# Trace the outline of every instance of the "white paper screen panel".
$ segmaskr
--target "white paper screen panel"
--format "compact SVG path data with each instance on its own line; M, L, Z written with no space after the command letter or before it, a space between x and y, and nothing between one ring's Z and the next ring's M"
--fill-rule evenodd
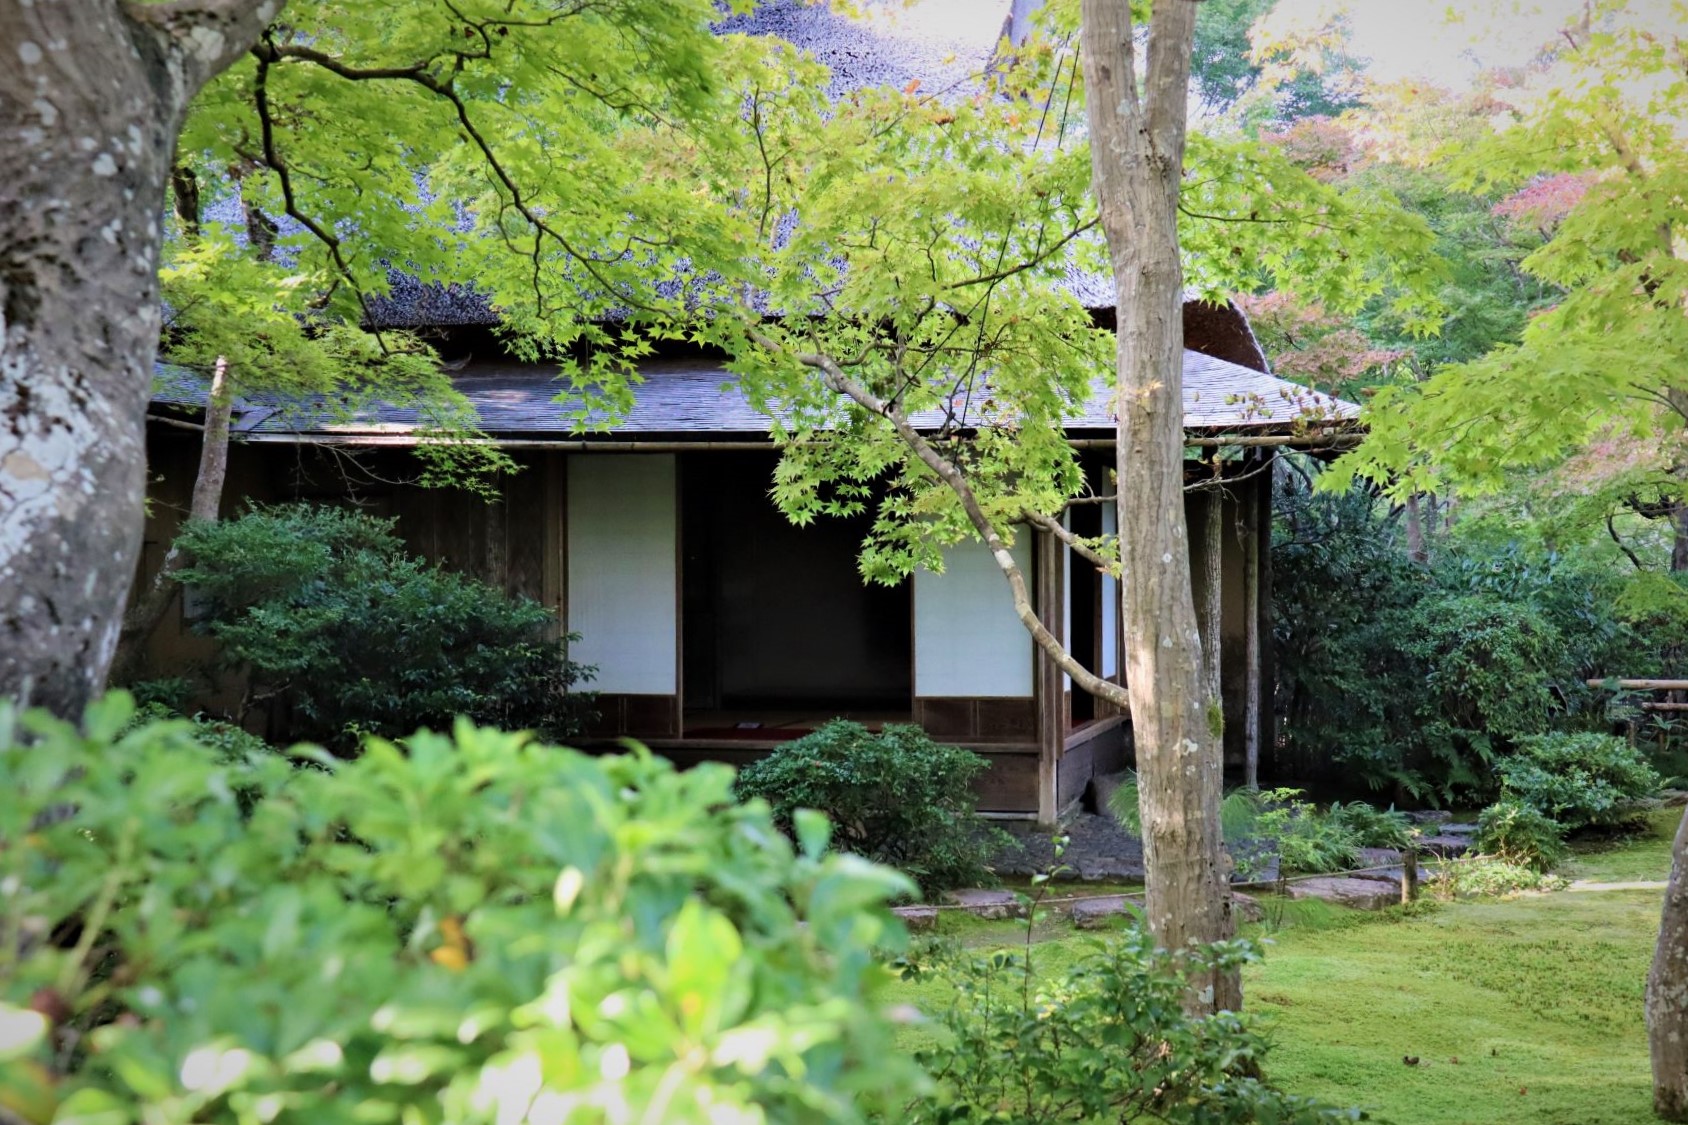
M1102 640L1102 674L1105 679L1116 675L1119 670L1118 615L1120 606L1118 581L1110 575L1105 575L1102 580L1101 596L1102 600L1101 626ZM1102 509L1102 531L1104 536L1113 535L1117 527L1117 512L1112 504L1103 504Z
M568 628L582 637L571 649L571 658L598 668L591 689L602 693L674 695L677 691L677 493L675 457L670 454L585 454L570 456L567 471L567 555Z
M1032 641L1013 611L1009 588L994 560L982 544L967 541L945 551L945 569L942 575L923 570L914 575L915 659L915 694L924 697L1025 697L1033 694ZM1028 534L1022 533L1012 553L1030 582L1031 560Z

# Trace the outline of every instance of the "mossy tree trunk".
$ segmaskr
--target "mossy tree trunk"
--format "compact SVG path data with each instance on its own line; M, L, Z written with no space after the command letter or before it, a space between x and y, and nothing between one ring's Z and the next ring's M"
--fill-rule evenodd
M1674 838L1672 867L1661 916L1660 932L1647 981L1645 1002L1654 1089L1654 1110L1661 1119L1679 1122L1688 1121L1688 815L1684 816Z
M1176 951L1233 937L1234 927L1219 821L1222 774L1219 737L1210 721L1202 642L1194 606L1183 478L1182 353L1183 284L1177 227L1196 5L1188 0L1157 0L1151 10L1142 87L1138 83L1131 9L1126 0L1083 0L1082 48L1092 148L1093 177L1117 286L1118 362L1117 432L1119 533L1129 695L1139 773L1149 926L1161 947ZM1241 1009L1240 975L1218 971L1188 1002L1193 1011Z
M176 141L188 104L203 85L247 50L283 0L0 0L0 40L7 52L0 74L0 696L74 715L102 687L118 641L122 610L142 538L145 411L160 332L159 265L163 236L162 215Z

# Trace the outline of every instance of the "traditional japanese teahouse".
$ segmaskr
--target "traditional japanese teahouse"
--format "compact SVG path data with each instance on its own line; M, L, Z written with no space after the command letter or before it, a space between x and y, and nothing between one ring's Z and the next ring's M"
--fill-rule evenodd
M401 283L376 308L377 327L425 329L446 355L465 359L454 381L478 411L480 427L523 468L499 481L499 500L402 483L422 422L413 411L377 407L350 419L258 401L238 404L224 505L295 499L353 503L390 517L415 552L551 607L561 628L581 637L571 655L597 668L598 739L636 738L683 764L709 759L744 763L834 717L919 724L935 737L974 749L992 762L979 788L980 809L1049 821L1083 795L1091 778L1129 763L1129 719L1075 687L1036 647L1015 615L1000 571L979 545L949 550L942 573L920 572L894 588L863 584L855 561L870 518L826 520L802 529L787 522L767 496L777 458L768 417L752 407L719 357L673 350L643 364L632 409L605 429L580 432L552 366L520 363L499 350L496 313L471 290ZM1192 483L1212 482L1212 469L1195 457L1234 447L1221 487L1192 488L1187 501L1198 604L1218 598L1227 761L1240 762L1269 742L1270 456L1277 447L1325 444L1352 421L1356 408L1273 376L1240 311L1193 301L1185 306L1184 409ZM1117 585L1050 534L1021 528L1014 550L1034 582L1038 615L1093 673L1123 681ZM784 36L833 65L836 83L903 82L924 68L953 65L954 45L863 26L822 6L774 2L731 27ZM155 398L148 447L154 494L140 576L150 578L175 532L196 472L198 437L187 429L203 397L168 377ZM1065 429L1099 493L1114 462L1111 372L1098 372L1095 396L1072 410ZM175 613L152 639L151 664L166 669L206 653ZM1113 530L1111 503L1073 505L1063 522L1081 536ZM1105 279L1074 278L1075 290L1100 324L1112 324L1113 294Z

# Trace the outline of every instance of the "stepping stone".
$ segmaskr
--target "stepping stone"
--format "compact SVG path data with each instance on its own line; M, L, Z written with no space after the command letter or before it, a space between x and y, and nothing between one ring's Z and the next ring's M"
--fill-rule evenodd
M1423 838L1419 842L1420 850L1445 857L1458 856L1472 849L1472 837L1461 835L1437 835Z
M1378 910L1400 903L1400 892L1397 884L1383 880L1332 876L1299 881L1287 885L1290 896L1297 899L1314 898L1357 909Z
M1257 923L1262 921L1264 917L1264 912L1258 901L1252 896L1238 892L1232 892L1232 905L1234 918L1238 921L1248 923Z
M1452 821L1452 814L1444 810L1420 810L1406 813L1407 818L1413 823L1419 825L1441 825Z
M907 929L912 933L928 932L936 929L939 912L937 907L928 905L892 907L892 913L903 920Z
M1026 905L1017 894L1006 891L973 888L946 892L943 897L946 903L958 906L977 917L988 920L1000 920L1012 917L1025 917Z
M1380 868L1399 867L1402 862L1402 854L1398 849L1384 848L1360 848L1355 850L1359 867L1372 868Z
M1141 879L1145 873L1142 861L1106 855L1087 859L1080 859L1076 865L1077 877L1082 881L1111 881Z
M1359 861L1358 866L1366 869L1360 877L1381 880L1388 880L1398 883L1402 876L1404 866L1402 853L1396 849L1378 848L1360 848L1355 851ZM1419 877L1421 881L1429 879L1433 873L1421 863L1419 867Z
M1132 899L1124 895L1116 895L1082 900L1071 904L1070 913L1074 925L1080 929L1095 929L1104 927L1114 919L1127 916Z
M1449 822L1438 825L1438 831L1440 835L1453 836L1475 836L1479 830L1479 826L1474 823L1457 823Z

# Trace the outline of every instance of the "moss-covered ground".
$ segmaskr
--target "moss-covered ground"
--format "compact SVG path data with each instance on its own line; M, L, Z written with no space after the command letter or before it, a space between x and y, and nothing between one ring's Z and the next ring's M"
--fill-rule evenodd
M1265 958L1245 974L1246 1002L1275 1042L1267 1064L1271 1080L1289 1090L1368 1110L1370 1119L1404 1125L1635 1125L1653 1120L1642 1002L1644 981L1658 923L1659 891L1594 891L1517 896L1510 899L1427 904L1409 913L1362 914L1316 902L1268 902L1266 924L1248 929L1265 943ZM1580 880L1615 882L1660 880L1668 876L1670 839L1682 811L1666 809L1639 836L1580 845L1563 873ZM1058 923L1044 922L1034 932L1038 971L1057 974L1088 950L1087 938ZM944 935L972 948L1016 944L1024 940L1024 923L986 923L945 913ZM902 1000L934 1008L945 1001L941 983L900 986ZM907 1046L914 1047L930 1031L912 1026Z
M1573 879L1606 882L1660 880L1668 878L1672 841L1683 810L1678 808L1662 809L1650 816L1641 832L1613 839L1589 838L1573 842L1573 857L1559 868L1559 873Z

